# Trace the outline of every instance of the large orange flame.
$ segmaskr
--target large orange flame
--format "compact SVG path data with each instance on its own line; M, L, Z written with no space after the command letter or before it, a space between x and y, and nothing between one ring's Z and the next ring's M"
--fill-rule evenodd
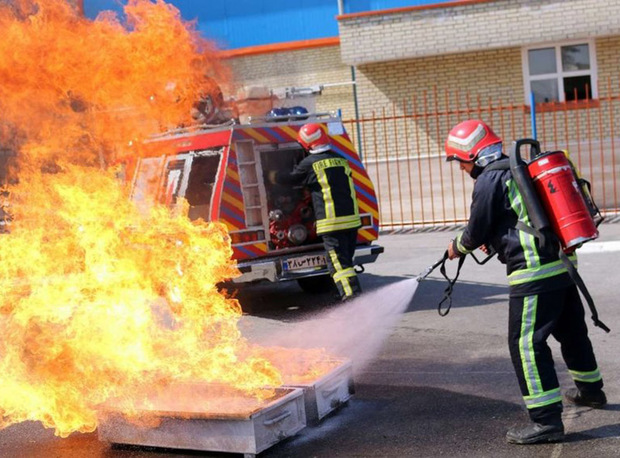
M191 25L181 21L178 10L162 1L130 0L126 8L127 24L107 14L92 22L83 18L64 0L18 0L0 4L0 114L2 151L12 151L7 212L11 215L10 233L0 235L0 426L37 419L63 437L75 431L92 431L97 425L97 411L110 399L134 399L139 393L170 383L196 380L223 383L248 391L281 384L280 372L239 334L237 326L241 313L238 302L219 293L216 284L237 274L225 228L217 223L195 223L157 207L140 212L131 204L111 165L130 141L155 131L185 123L207 76L226 81L226 69L215 59L213 46L198 37Z

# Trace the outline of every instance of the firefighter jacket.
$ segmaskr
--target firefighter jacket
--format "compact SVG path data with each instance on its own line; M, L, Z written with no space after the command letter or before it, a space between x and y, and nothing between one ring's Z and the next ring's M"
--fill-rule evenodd
M573 284L559 256L559 246L553 237L546 237L544 245L539 238L529 230L530 222L522 197L507 165L508 159L503 157L502 163L492 163L482 170L474 185L469 220L464 231L454 239L453 248L461 256L471 252L482 245L491 246L498 254L499 260L506 265L511 297L519 297L549 291ZM572 254L569 258L576 266L576 256Z
M277 183L302 184L308 188L311 193L316 220L317 235L343 230L359 229L361 223L354 185L351 176L352 172L347 160L338 154L331 151L326 151L321 153L310 154L297 164L292 172L277 172L275 179Z

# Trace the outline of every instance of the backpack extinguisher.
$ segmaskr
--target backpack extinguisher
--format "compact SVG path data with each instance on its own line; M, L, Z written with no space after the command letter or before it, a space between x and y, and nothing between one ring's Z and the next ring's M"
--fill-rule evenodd
M526 208L535 229L539 230L551 228L559 240L565 253L570 253L587 241L596 239L599 235L597 227L602 220L587 188L588 184L585 180L579 178L573 165L563 151L554 151L541 153L539 142L531 139L522 139L515 142L510 159L511 172L523 197ZM520 150L523 145L530 145L530 162L526 164L521 157ZM598 221L594 220L598 214Z
M546 243L544 234L551 230L551 239L557 239L560 246L558 255L565 266L569 275L583 295L590 309L595 326L609 332L609 328L599 320L593 300L575 267L567 256L583 243L598 238L597 226L602 220L586 186L585 181L579 178L572 164L563 151L541 152L539 142L532 139L522 139L513 143L513 148L510 155L510 170L524 202L530 221L531 227L518 222L517 228L533 234L537 237L542 245ZM520 150L523 145L530 145L530 162L526 163L521 157ZM594 220L598 213L598 223Z

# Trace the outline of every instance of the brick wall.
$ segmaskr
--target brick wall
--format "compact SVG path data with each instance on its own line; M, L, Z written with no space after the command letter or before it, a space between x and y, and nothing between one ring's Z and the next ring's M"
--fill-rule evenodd
M509 49L485 51L373 64L360 66L357 73L359 109L361 115L371 116L373 110L395 102L399 108L403 100L410 100L415 96L419 109L423 105L425 94L432 109L433 103L433 91L436 87L443 99L444 90L451 91L454 104L457 96L463 105L466 94L470 96L473 104L477 103L477 97L481 97L481 103L486 104L490 96L496 102L500 99L507 103L523 99L523 83L520 48Z
M522 45L498 49L480 50L359 65L356 69L358 104L361 122L347 122L347 127L364 159L379 196L382 219L385 223L450 221L466 217L472 182L444 159L443 143L450 128L464 118L479 117L488 121L505 140L506 147L513 139L531 136L530 114L524 105ZM598 107L537 113L538 137L544 149L567 148L584 176L592 182L594 196L600 206L612 209L618 202L616 179L620 165L620 141L613 144L609 138L620 137L620 35L600 37L595 40L599 85ZM350 68L341 62L338 47L324 47L229 59L239 84L254 84L278 87L350 81ZM345 120L352 120L355 114L351 86L327 88L318 102L318 109L327 110L343 107ZM617 100L607 99L610 92Z
M587 37L601 37L620 34L620 2L604 0L508 0L486 1L480 0L458 6L402 9L399 13L364 15L347 15L339 17L339 28L341 43L342 61L351 65L359 65L451 53L464 53L492 48L507 48L545 42Z
M351 83L351 68L341 62L339 46L330 46L307 49L263 54L232 58L228 59L237 86L252 85L261 85L272 88L296 86L300 87L324 84ZM316 99L317 111L328 111L342 109L344 119L354 118L355 114L353 99L353 88L351 84L338 85L326 87L322 95Z
M597 61L599 77L599 96L604 97L608 94L608 82L616 94L620 85L620 36L607 37L596 40Z

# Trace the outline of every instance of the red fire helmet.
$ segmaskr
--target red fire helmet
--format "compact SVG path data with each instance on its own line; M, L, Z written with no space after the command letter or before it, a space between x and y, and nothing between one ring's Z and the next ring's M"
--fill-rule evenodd
M466 162L471 162L475 160L482 149L491 145L502 142L501 138L497 136L487 124L479 120L468 120L458 124L451 129L445 143L445 150L448 161L455 160Z
M324 125L315 123L309 123L301 127L298 134L297 140L302 146L305 149L312 154L314 154L326 151L330 149L330 141L329 136L326 131L326 127Z

